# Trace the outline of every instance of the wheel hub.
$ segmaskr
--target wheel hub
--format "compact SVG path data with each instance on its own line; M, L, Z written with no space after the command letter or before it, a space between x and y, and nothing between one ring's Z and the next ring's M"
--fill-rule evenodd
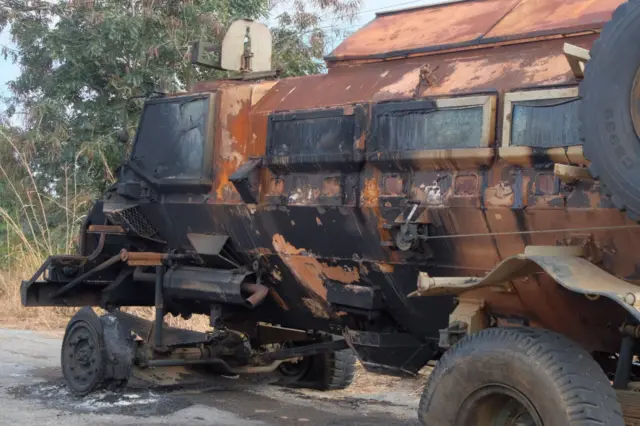
M496 384L482 387L473 392L463 403L459 416L456 420L456 426L468 425L505 426L544 426L539 415L529 400L520 392L507 386Z
M294 360L282 363L278 368L281 374L286 377L291 378L300 378L305 375L305 374L309 368L311 361L311 357L301 357ZM281 345L282 349L295 347L296 345L290 342L287 342Z
M636 134L640 139L640 69L638 69L633 85L632 90L630 102L631 103L630 107L631 115Z
M79 321L70 328L63 344L62 353L62 366L64 375L69 385L74 391L81 392L85 389L90 389L99 378L100 359L99 344L96 333L83 321Z

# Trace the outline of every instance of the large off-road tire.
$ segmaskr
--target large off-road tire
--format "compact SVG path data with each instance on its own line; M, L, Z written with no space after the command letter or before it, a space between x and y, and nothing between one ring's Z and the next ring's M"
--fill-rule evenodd
M631 0L618 7L611 20L606 25L591 50L591 59L587 62L584 79L580 86L580 95L582 99L580 107L580 115L584 154L591 163L590 170L592 175L600 180L603 191L611 195L612 203L617 207L628 212L630 218L640 221L640 50L637 45L640 38L640 0Z
M470 425L511 426L625 426L615 392L600 367L582 347L561 335L545 330L526 328L494 328L485 330L465 338L444 354L430 375L419 405L419 417L422 424L428 426L466 426Z

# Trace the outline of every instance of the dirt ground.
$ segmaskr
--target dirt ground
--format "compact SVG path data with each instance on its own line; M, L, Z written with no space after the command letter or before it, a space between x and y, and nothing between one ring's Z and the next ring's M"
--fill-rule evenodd
M63 332L60 328L43 331L30 331L18 329L20 324L10 323L5 320L0 327L0 424L7 425L19 422L22 426L41 425L177 425L285 425L302 423L312 425L417 425L417 407L428 369L414 379L401 379L367 373L359 366L354 384L346 390L327 392L291 388L280 385L277 375L248 376L233 380L217 376L198 377L193 381L177 386L161 386L147 382L138 374L124 393L101 391L79 399L70 395L64 384L59 366L60 345Z

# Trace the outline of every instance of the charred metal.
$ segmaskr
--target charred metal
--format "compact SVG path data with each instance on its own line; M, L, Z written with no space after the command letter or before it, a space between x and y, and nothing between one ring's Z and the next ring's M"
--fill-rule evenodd
M582 101L576 64L564 53L567 40L577 52L590 48L620 0L589 2L577 7L578 0L474 0L383 14L340 45L327 59L328 74L269 81L247 73L235 80L198 83L187 93L147 100L130 156L115 183L93 207L81 231L82 250L78 256L53 256L21 287L24 306L102 306L111 318L144 339L135 355L147 366L210 364L226 373L274 370L293 360L351 348L367 369L411 376L466 336L487 328L520 325L559 332L593 353L615 354L623 347L629 357L629 338L637 338L640 313L636 243L640 238L640 226L621 212L615 196L605 193L584 152L578 116ZM163 326L164 315L209 314L214 331L198 334ZM127 306L155 306L155 323L132 318L117 309ZM618 383L625 386L630 371L620 370Z

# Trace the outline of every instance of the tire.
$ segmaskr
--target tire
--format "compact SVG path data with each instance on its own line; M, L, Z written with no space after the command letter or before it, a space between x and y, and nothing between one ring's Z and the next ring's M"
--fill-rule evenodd
M344 389L350 386L354 379L356 367L356 358L351 349L347 349L340 351L326 354L318 355L315 361L320 366L314 378L314 381L319 389L327 391Z
M492 328L464 338L446 353L436 365L428 380L419 405L419 419L424 426L459 426L489 424L494 425L513 424L493 419L500 417L507 407L505 395L519 398L525 408L529 409L536 421L545 426L624 426L621 409L614 390L600 367L582 347L561 335L546 330L526 328ZM474 412L472 404L476 399L486 411L489 406L501 414L488 416L493 420L488 423L485 410L483 421L472 421ZM488 401L501 404L488 405ZM534 422L516 424L538 424Z
M103 335L102 325L100 320L91 308L81 308L71 319L66 328L61 348L61 368L68 388L77 396L83 396L102 388L104 384L106 357Z
M585 77L580 86L580 95L582 99L580 106L581 136L583 140L584 155L591 163L590 170L593 177L599 179L603 192L610 195L612 203L619 209L627 211L630 218L636 221L640 220L640 139L633 122L631 105L634 82L640 66L640 51L637 47L640 36L640 0L631 0L618 7L611 20L604 27L599 38L591 48L591 58L586 64Z
M301 366L304 366L304 370L282 374L298 387L306 387L324 391L345 389L352 383L355 375L356 365L356 357L350 349L346 349L341 351L316 355L303 359L299 362Z

